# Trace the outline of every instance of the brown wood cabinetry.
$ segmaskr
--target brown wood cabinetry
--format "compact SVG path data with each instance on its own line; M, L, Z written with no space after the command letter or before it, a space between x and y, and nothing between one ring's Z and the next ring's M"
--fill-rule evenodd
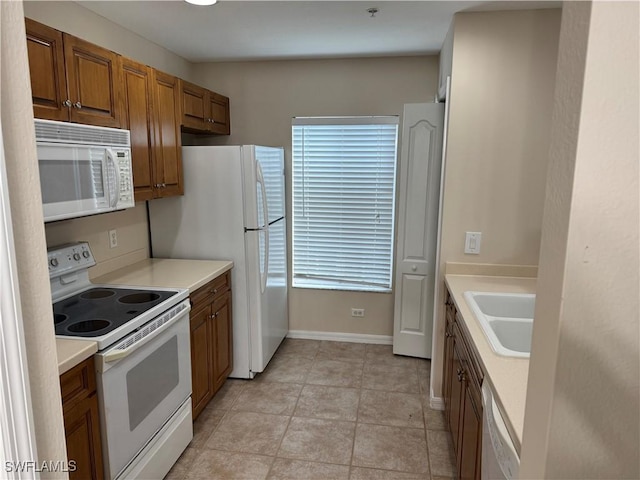
M196 133L230 134L229 109L229 99L221 95L185 81L181 81L182 113L182 124L185 131Z
M60 379L68 462L75 461L76 470L69 473L69 479L103 479L103 469L99 420L94 361L92 357L61 375Z
M120 57L115 53L26 18L27 43L34 110L34 117L67 121L118 128L122 126L121 113L121 88L122 84L120 62Z
M151 68L124 57L122 61L123 79L123 90L125 121L125 127L130 130L133 177L135 201L148 200L154 198L154 161L153 152L154 142L153 73Z
M482 400L481 387L484 375L476 356L472 343L466 338L463 327L459 322L455 305L448 290L446 304L445 351L443 370L443 393L445 405L445 414L452 437L456 459L458 478L462 479L479 480L481 476L482 408Z
M179 79L154 69L153 73L154 95L155 139L153 152L154 158L154 187L157 191L155 197L163 197L183 194L182 160L181 155L181 137L179 120L181 116L180 103Z
M136 201L179 195L184 193L181 152L181 127L192 133L230 134L229 99L221 95L116 54L108 50L29 19L25 19L34 113L37 118L130 129L131 133L133 177Z
M191 295L192 310L190 316L191 341L192 385L193 420L195 420L200 413L226 380L233 368L231 279L230 272L226 272L199 289Z
M27 45L29 63L32 95L35 117L53 120L68 120L70 103L65 105L68 98L66 84L64 61L63 34L59 31L29 19L25 19L26 23Z
M180 147L177 80L176 78L124 57L122 61L125 123L131 134L133 176L136 201L183 194L181 151Z

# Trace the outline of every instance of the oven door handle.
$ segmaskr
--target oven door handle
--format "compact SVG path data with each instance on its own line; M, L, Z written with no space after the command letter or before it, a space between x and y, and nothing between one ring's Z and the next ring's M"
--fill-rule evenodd
M127 357L158 336L168 329L188 314L190 307L188 300L185 300L179 307L170 311L146 324L137 331L132 333L113 346L103 353L96 354L100 360L101 370L103 372L109 369L112 365L108 365Z

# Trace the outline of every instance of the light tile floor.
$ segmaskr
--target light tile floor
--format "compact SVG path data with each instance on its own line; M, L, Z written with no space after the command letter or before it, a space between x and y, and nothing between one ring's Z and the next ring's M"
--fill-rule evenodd
M195 422L193 441L169 473L166 479L206 479L379 480L448 479L455 475L450 434L447 432L443 412L429 409L429 361L394 355L390 346L304 340L286 339L264 372L251 381L229 379Z

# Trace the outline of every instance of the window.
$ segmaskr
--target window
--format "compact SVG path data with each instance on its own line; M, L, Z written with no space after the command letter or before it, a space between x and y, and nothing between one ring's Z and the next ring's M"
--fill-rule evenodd
M345 117L341 118L293 118L293 287L387 292L391 290L392 273L398 117Z

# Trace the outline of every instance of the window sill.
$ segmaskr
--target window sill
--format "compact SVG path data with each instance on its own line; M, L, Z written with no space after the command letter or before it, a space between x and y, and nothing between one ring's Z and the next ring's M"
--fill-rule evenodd
M341 291L354 292L373 293L390 294L392 293L392 289L377 287L370 287L359 285L340 285L333 283L324 285L316 282L306 284L294 283L291 288L313 290L324 290Z

